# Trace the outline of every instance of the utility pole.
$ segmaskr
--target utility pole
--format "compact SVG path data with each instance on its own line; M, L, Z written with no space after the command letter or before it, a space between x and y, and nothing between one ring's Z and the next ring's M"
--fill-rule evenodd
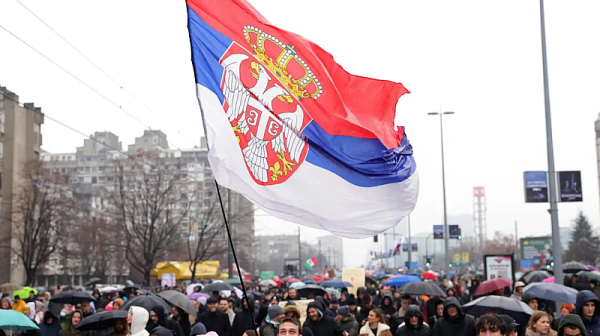
M409 265L408 269L410 270L410 264L412 260L411 258L412 254L412 250L411 235L411 230L410 215L408 215L408 261Z
M552 232L552 246L554 262L554 269L555 283L563 285L562 250L559 229L556 184L556 175L554 157L552 127L550 101L546 46L545 20L544 7L544 0L540 0L540 15L542 55L543 77L546 126L548 171L550 211Z
M518 228L518 223L515 219L515 240L517 251L519 247Z
M318 261L320 268L321 272L319 273L323 273L323 267L321 255L321 241L319 237L318 242L318 246L319 250Z
M300 226L299 224L298 227L298 256L299 260L298 271L298 279L301 279L302 277L302 267L303 263L302 262L301 245Z
M233 230L231 220L231 193L230 189L227 189L227 222L231 231L232 236L233 234ZM231 244L228 244L228 276L230 279L233 278L233 257L232 248ZM239 267L239 265L236 266Z

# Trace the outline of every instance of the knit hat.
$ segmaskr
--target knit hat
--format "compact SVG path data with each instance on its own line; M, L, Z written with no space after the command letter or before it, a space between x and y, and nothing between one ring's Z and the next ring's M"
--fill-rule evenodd
M356 298L351 296L348 300L348 305L357 305L357 303Z
M349 317L349 308L347 306L343 306L337 310L337 315L340 315L345 318L348 317Z
M212 296L209 299L208 297L207 304L213 304L218 303L218 301L216 297Z
M288 306L296 306L296 303L292 300L291 300L287 302L285 306L287 307Z
M270 319L273 319L280 315L284 314L284 309L279 305L273 305L268 308L268 315Z

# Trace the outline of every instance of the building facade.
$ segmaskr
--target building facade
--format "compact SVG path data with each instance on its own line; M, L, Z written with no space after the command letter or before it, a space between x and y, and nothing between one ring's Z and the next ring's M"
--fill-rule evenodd
M0 87L0 193L1 197L0 222L0 245L12 248L0 248L0 283L10 282L21 283L25 281L23 269L12 249L18 249L17 242L14 237L13 226L12 222L15 215L13 209L14 191L22 179L22 174L27 162L39 159L41 151L42 140L41 127L45 121L40 107L35 107L33 103L26 103L22 106L19 105L19 96L4 87Z

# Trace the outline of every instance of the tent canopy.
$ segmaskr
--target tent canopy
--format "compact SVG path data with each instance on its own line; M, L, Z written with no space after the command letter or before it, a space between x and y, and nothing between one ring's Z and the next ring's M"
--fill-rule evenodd
M150 276L157 276L158 279L162 279L162 274L175 274L176 280L182 280L191 279L191 275L190 266L192 263L188 261L183 262L172 261L168 262L159 262L156 266L156 268L151 271ZM210 260L198 263L197 262L195 278L200 279L206 279L217 278L219 273L220 263L218 260Z

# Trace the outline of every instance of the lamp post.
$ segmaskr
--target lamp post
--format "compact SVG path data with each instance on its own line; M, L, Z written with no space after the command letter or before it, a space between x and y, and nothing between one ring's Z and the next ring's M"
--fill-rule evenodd
M429 112L428 115L439 115L440 125L441 150L442 174L443 203L444 230L445 259L444 257L445 264L444 268L445 272L445 276L449 279L449 234L447 218L446 194L445 183L445 174L444 151L443 128L443 116L453 114L455 113L450 111L444 112L439 112Z

